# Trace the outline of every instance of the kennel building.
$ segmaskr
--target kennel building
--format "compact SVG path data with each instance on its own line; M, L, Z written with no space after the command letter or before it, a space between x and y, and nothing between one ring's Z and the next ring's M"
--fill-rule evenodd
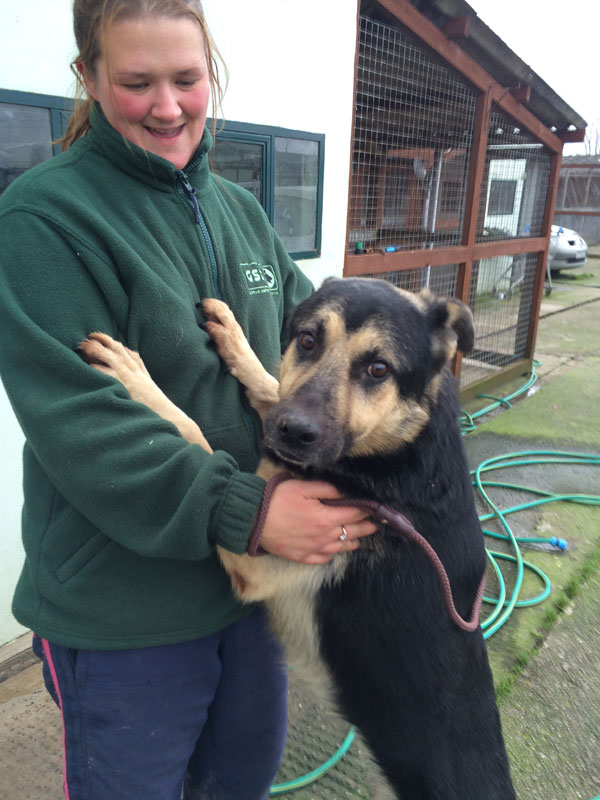
M495 35L463 0L365 0L359 3L355 73L355 97L344 275L380 277L412 292L428 286L438 294L457 297L470 305L475 319L476 347L466 358L458 354L454 366L464 400L531 369L563 144L584 139L586 123L563 100Z
M562 164L557 193L554 223L576 231L591 245L600 243L600 155L591 154L564 157Z

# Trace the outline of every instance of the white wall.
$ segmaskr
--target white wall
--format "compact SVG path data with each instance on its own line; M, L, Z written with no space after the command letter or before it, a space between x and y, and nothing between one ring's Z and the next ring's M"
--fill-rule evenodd
M26 630L13 619L11 611L12 594L23 563L23 555L20 532L21 524L22 488L21 455L24 439L2 387L0 386L0 508L2 512L0 524L0 645L15 638Z
M328 275L342 275L346 223L357 5L349 0L204 0L203 4L212 34L229 69L230 79L223 107L225 119L275 126L325 134L325 172L321 258L301 262L301 266L317 286ZM0 88L71 97L74 82L68 66L76 53L71 27L71 0L0 0L0 29L3 41L0 50ZM20 537L21 482L20 455L23 438L3 391L0 386L0 506L2 513L0 544L0 644L17 637L23 630L10 615L11 596L23 559Z
M0 0L0 29L2 33L2 46L0 52L0 88L63 96L69 96L74 83L68 65L75 55L75 47L71 19L72 0Z
M71 0L5 0L0 3L0 27L2 42L0 50L0 88L21 91L66 96L71 94L73 82L68 65L73 58L75 49L71 29ZM2 511L0 526L0 644L15 638L25 630L13 618L10 610L13 590L23 562L20 527L20 519L22 500L21 477L21 456L23 437L2 387L0 385L0 507Z

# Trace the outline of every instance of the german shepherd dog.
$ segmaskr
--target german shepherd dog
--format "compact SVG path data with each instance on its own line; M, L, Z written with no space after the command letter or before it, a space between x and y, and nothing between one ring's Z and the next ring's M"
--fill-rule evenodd
M459 406L448 365L457 350L470 351L474 336L470 310L457 300L436 299L427 291L414 295L375 279L330 279L296 309L291 319L290 342L280 365L280 384L263 369L226 304L212 299L203 301L206 327L232 374L246 386L249 399L264 420L264 456L257 473L268 479L280 472L332 482L344 497L376 501L403 514L434 549L446 570L458 615L469 616L485 570L486 557L458 424ZM436 573L422 549L383 523L375 535L363 538L359 549L338 554L326 565L308 566L268 555L258 558L220 550L221 559L242 601L265 601L273 626L297 672L361 732L394 797L406 800L506 800L515 799L482 629L462 630L448 615ZM153 383L139 357L103 334L92 334L81 347L90 364L120 379L133 396L176 424L183 436L211 450L198 427L168 400Z

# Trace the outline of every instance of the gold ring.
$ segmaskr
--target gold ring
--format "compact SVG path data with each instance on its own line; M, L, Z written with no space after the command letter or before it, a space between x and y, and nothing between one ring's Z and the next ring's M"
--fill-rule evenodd
M342 527L342 532L338 538L340 542L345 542L348 538L348 533L345 527L342 524L341 529Z

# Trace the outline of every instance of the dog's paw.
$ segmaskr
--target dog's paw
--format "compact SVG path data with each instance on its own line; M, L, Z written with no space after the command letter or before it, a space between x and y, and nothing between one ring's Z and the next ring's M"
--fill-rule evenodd
M209 298L202 301L202 308L206 317L205 329L215 344L219 354L233 375L237 374L240 360L246 356L249 346L245 336L233 313L225 303L214 298Z
M93 332L88 335L87 339L79 344L77 350L81 352L88 364L98 371L117 379L124 385L134 400L148 403L147 397L153 393L154 389L158 390L138 353L131 350L108 335L100 332Z

